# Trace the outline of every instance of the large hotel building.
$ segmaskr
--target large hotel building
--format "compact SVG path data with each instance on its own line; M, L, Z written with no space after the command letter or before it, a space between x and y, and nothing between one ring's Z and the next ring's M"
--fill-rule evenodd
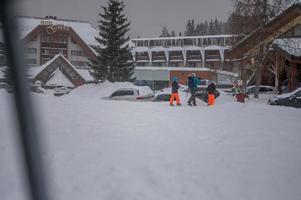
M222 82L230 78L234 75L228 72L234 70L232 63L224 57L227 52L237 41L238 37L231 35L216 35L214 36L178 37L164 38L148 38L132 39L129 43L136 66L134 75L136 78L136 84L145 84L150 85L154 89L162 88L167 86L173 76L178 76L184 85L187 75L193 72L204 79L214 80L218 82ZM31 17L19 17L18 20L21 33L21 39L25 45L25 57L26 65L32 68L36 68L39 73L35 73L33 79L38 81L37 77L41 78L44 83L53 76L57 68L61 69L57 63L60 60L65 63L66 69L61 72L72 82L72 79L69 73L76 74L77 80L81 80L72 85L77 86L84 82L83 80L90 81L93 79L89 74L89 64L90 60L95 60L97 55L94 49L98 44L95 38L98 36L98 31L88 22L81 21L60 19L52 16L46 16L45 18ZM3 46L0 42L0 62L4 54ZM65 58L59 58L55 56L59 54Z

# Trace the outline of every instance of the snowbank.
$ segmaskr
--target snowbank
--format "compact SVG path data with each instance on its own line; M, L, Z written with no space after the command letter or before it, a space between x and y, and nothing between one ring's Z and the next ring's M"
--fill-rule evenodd
M134 86L130 83L105 83L97 85L86 85L76 89L68 95L58 98L51 95L35 95L35 105L39 110L39 124L42 128L40 133L44 140L42 154L47 166L52 199L61 200L69 199L78 200L122 200L198 200L202 199L209 200L284 200L282 199L299 200L301 195L301 158L300 109L271 106L252 100L245 104L234 102L233 97L220 95L214 107L208 107L202 104L196 107L170 107L167 102L161 103L146 102L106 101L98 98L110 94L114 88ZM7 105L9 101L6 93L0 92L0 150L1 165L0 170L0 188L1 200L23 199L24 184L20 179L20 151L16 150L13 135L16 124Z

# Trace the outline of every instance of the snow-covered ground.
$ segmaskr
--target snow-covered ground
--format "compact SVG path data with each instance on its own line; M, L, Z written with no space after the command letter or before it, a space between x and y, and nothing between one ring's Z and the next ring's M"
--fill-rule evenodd
M114 89L126 86L122 84L106 84L97 86L91 85L83 86L62 97L56 97L52 95L35 94L35 104L44 145L42 153L47 166L52 199L59 200L71 199L76 200L190 200L299 200L301 195L300 187L301 183L301 109L271 106L265 104L267 97L256 101L252 98L245 104L236 103L231 96L223 95L218 98L214 107L208 107L199 101L197 107L171 107L166 103L114 101L102 100L101 97L109 95ZM12 97L0 89L0 188L1 200L22 200L22 181L20 184L20 163L14 141L15 120L9 113L9 103ZM186 94L181 93L183 104L187 99Z

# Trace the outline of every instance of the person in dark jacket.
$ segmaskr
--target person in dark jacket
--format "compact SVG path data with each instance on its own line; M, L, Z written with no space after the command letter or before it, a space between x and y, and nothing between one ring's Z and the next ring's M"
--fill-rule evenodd
M215 95L216 85L212 82L208 85L207 89L208 97L208 106L213 106L215 102Z
M181 105L180 100L179 93L178 95L178 90L180 87L178 83L178 79L177 77L173 77L172 82L172 93L170 99L170 105L173 106L174 106L173 102L175 98L176 99L176 103L178 107L179 106Z
M197 85L201 84L200 83L199 79L197 78L195 73L192 73L192 74L188 76L188 87L191 93L191 95L188 101L188 105L192 106L192 102L194 106L198 105L196 103L196 99Z

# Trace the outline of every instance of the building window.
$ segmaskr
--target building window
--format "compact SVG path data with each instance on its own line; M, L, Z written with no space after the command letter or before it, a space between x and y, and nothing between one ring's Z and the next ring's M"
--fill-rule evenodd
M71 61L72 65L76 66L74 67L78 67L87 68L88 66L88 62L82 61Z
M76 56L85 56L84 52L79 50L71 50L71 55Z
M37 48L27 48L26 50L26 54L37 54Z
M36 65L37 64L37 60L36 59L28 58L30 59L26 59L26 64L31 65Z

